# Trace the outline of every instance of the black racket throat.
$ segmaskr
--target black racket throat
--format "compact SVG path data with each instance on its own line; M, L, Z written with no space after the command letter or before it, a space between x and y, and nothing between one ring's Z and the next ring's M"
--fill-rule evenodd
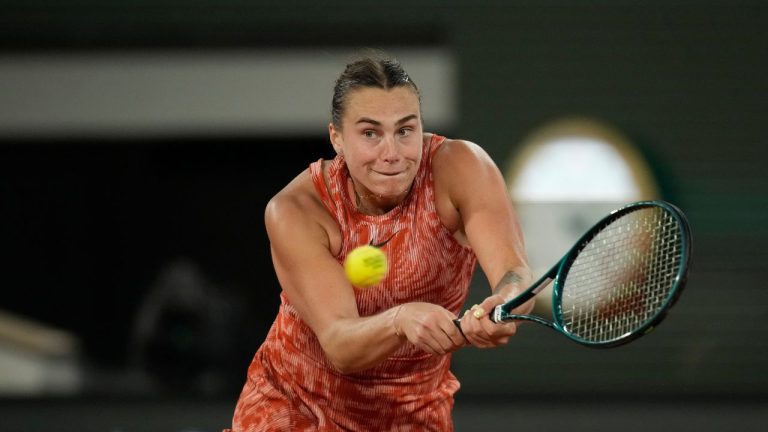
M543 289L552 284L557 274L558 268L561 266L558 264L523 292L510 301L495 307L490 315L490 319L494 322L498 323L526 319L538 322L538 317L531 315L512 314L512 311L540 293Z

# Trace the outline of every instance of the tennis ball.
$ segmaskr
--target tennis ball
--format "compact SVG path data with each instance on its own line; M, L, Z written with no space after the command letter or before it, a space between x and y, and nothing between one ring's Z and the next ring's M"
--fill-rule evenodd
M354 286L362 288L369 287L378 283L385 277L388 267L387 258L384 252L379 248L369 245L365 245L353 249L347 256L344 262L344 269L347 277Z

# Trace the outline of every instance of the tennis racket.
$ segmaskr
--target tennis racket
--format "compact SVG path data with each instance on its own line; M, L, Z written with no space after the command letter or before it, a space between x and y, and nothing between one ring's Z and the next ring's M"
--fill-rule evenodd
M558 331L577 343L596 348L614 347L625 344L649 333L661 322L680 295L685 285L690 254L690 230L685 216L677 207L662 201L644 201L630 204L611 213L591 228L552 269L517 297L494 308L489 318L496 323L523 320L537 322ZM510 312L537 294L552 282L552 321L538 316L514 314Z

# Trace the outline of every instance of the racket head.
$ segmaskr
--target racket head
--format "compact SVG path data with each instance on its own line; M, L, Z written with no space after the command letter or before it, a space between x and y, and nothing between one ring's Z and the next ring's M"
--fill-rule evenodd
M679 297L687 280L687 271L690 258L691 238L689 225L685 216L676 206L663 201L643 201L630 204L612 212L588 231L561 260L553 286L552 305L554 327L577 343L596 348L608 348L625 344L652 331L663 319Z

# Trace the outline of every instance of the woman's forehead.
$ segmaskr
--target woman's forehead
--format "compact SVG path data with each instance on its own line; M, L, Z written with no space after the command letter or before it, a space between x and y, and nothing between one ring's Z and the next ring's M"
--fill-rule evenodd
M362 117L377 121L392 120L396 121L415 114L418 118L420 112L418 95L410 87L400 86L390 89L384 89L372 87L365 87L356 89L348 94L345 115L347 120L356 121Z

